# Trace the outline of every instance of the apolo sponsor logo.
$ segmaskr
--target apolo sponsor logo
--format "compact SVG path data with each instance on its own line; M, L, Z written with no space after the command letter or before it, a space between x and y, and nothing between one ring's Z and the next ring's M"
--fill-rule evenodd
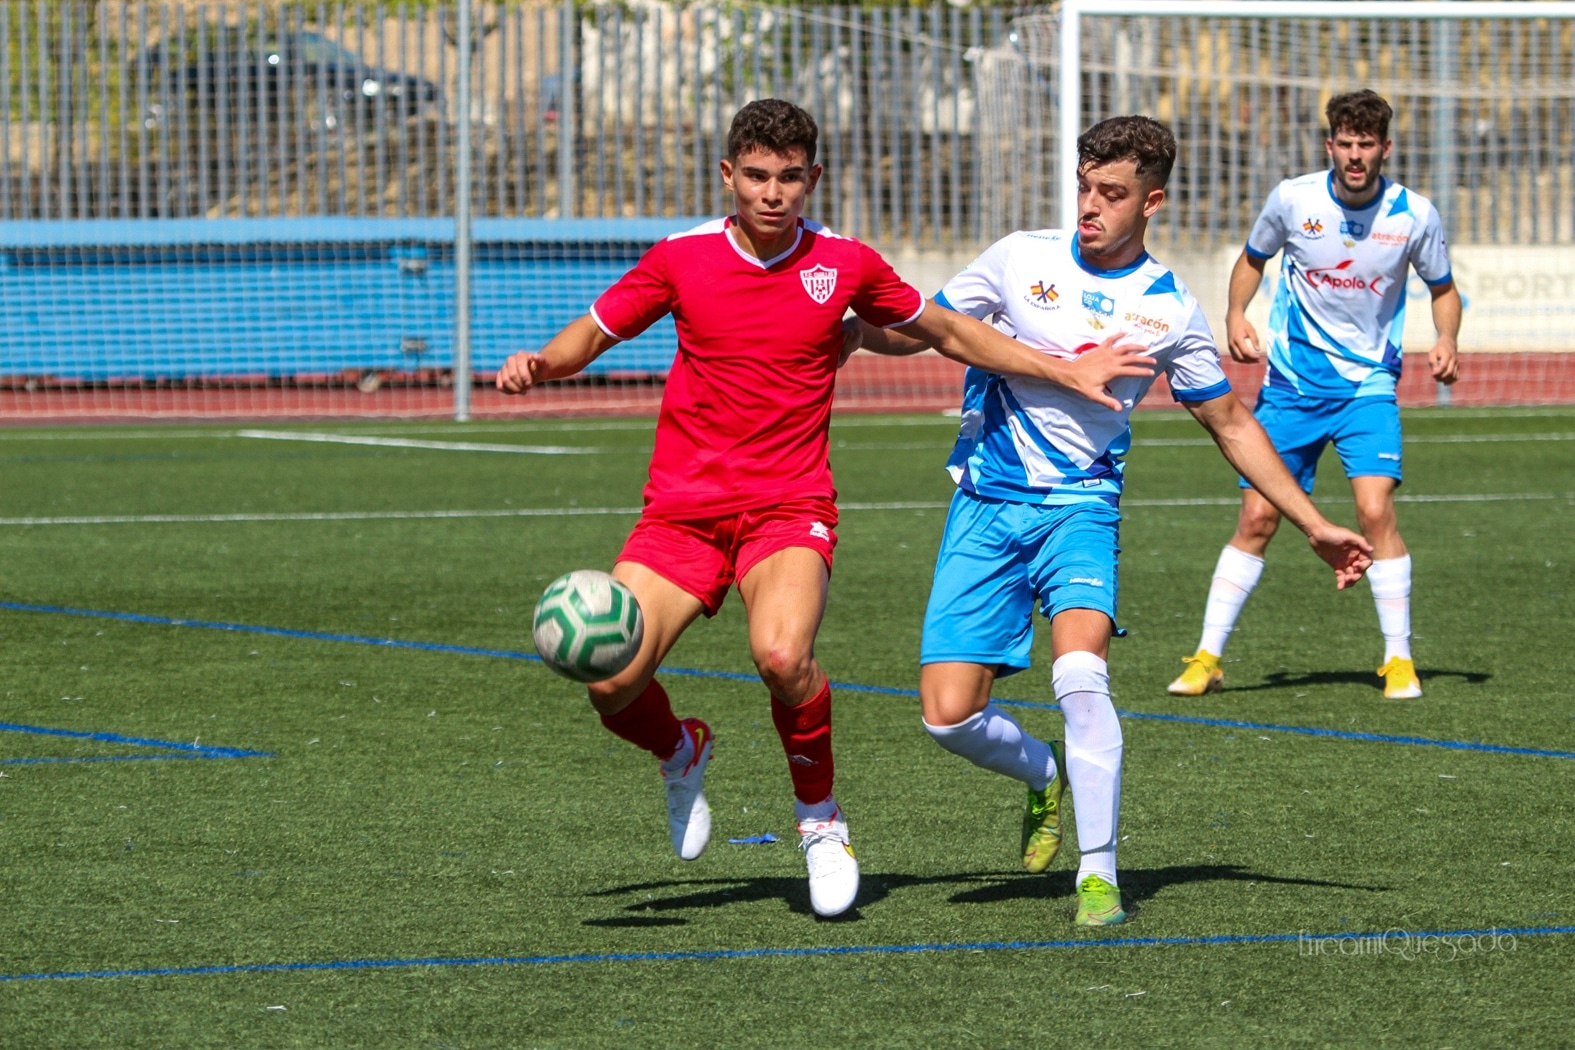
M1379 295L1383 295L1382 286L1388 280L1387 276L1382 275L1369 279L1349 271L1356 260L1347 259L1331 267L1312 268L1305 271L1304 275L1307 282L1314 287L1344 292L1367 291Z

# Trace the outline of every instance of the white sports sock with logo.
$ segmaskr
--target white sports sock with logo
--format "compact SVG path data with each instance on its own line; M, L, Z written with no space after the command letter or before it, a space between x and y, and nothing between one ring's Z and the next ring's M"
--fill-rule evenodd
M1385 663L1394 658L1410 659L1410 600L1412 560L1409 554L1399 558L1375 560L1366 574L1370 584L1385 644Z
M1088 651L1064 653L1053 665L1053 687L1065 719L1067 777L1072 796L1081 858L1076 882L1095 873L1113 886L1117 885L1116 859L1123 739L1119 721L1109 695L1107 661Z
M1247 553L1227 544L1223 549L1218 560L1206 603L1203 632L1199 648L1216 656L1222 655L1235 623L1246 601L1258 583L1263 570L1264 559Z
M1056 766L1049 746L1026 732L1010 715L992 703L982 711L953 726L936 726L924 721L925 729L942 747L969 760L976 765L1023 782L1036 791L1042 790L1056 774Z

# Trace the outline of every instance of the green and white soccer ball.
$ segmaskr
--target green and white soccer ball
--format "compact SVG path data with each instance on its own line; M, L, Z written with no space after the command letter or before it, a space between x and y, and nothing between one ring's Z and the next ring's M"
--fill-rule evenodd
M564 575L550 584L536 605L533 618L533 638L538 652L549 669L578 682L596 682L612 677L627 667L637 654L643 638L643 615L632 591L607 573L594 570L579 570Z

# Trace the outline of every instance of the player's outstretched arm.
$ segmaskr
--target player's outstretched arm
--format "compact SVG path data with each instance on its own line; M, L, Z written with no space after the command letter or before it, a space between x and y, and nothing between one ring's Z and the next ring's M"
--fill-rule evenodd
M496 388L506 394L526 394L536 383L572 376L582 371L601 354L619 342L604 332L590 315L585 315L566 326L538 352L521 352L510 355L496 376Z
M582 371L599 356L620 341L606 334L591 316L585 315L569 323L538 352L520 352L510 356L498 373L496 383L498 389L506 394L526 394L536 383L572 376Z
M1225 457L1252 486L1307 535L1313 550L1334 569L1338 590L1354 585L1372 564L1372 547L1361 535L1328 522L1292 477L1259 423L1232 392L1207 401L1187 404L1194 417L1208 430Z
M1125 406L1107 391L1107 383L1124 376L1148 377L1154 374L1156 362L1145 355L1146 347L1121 343L1125 333L1114 333L1097 348L1081 355L1074 361L1066 361L1031 348L968 315L942 307L932 301L914 322L888 331L864 324L863 347L876 353L906 355L930 348L953 360L999 374L1044 379L1118 412Z
M1266 260L1257 258L1244 251L1234 265L1229 281L1226 327L1228 349L1233 359L1241 363L1254 364L1262 359L1262 349L1256 329L1246 317L1245 309L1262 283Z
M1451 386L1459 377L1459 364L1457 342L1462 316L1463 302L1456 286L1452 281L1431 289L1431 312L1438 338L1429 354L1429 362L1434 380Z

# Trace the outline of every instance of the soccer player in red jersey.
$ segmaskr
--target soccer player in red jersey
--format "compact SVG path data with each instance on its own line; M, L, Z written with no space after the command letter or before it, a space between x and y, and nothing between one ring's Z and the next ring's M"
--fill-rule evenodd
M735 214L666 238L541 350L511 355L496 382L504 393L525 393L536 383L575 375L617 342L635 337L668 312L675 317L680 344L664 390L642 517L616 561L612 574L632 589L643 611L646 631L639 654L621 674L588 687L590 700L608 730L657 757L666 786L671 839L680 858L696 859L708 843L712 821L701 783L714 744L710 728L698 718L677 719L655 671L683 631L702 614L714 615L735 582L745 605L752 658L771 696L772 715L788 760L814 912L834 916L853 906L859 872L833 788L829 681L813 655L826 600L839 515L828 461L830 408L837 367L857 338L842 322L848 310L873 325L909 332L948 356L996 372L1042 377L1115 408L1104 383L1123 375L1150 375L1153 361L1114 341L1072 363L1038 354L964 314L933 308L872 249L799 217L823 170L814 162L818 132L810 115L786 101L767 99L745 105L733 120L720 174L734 197Z

